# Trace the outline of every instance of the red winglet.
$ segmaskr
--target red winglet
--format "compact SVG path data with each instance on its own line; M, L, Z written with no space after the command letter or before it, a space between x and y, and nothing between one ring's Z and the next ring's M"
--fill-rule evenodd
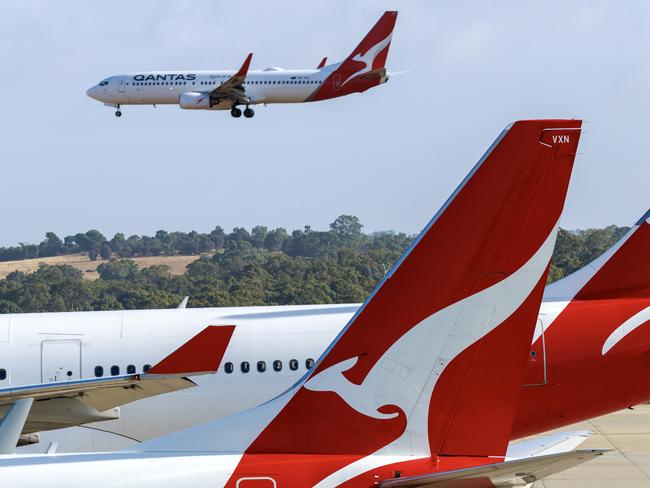
M162 360L148 371L148 374L181 374L186 375L209 372L217 372L235 328L234 324L224 326L209 326Z
M247 57L239 70L234 76L246 76L248 72L251 62L253 54L254 53L249 53Z
M326 65L328 57L324 57L320 63L317 67L317 69L321 69L322 68Z

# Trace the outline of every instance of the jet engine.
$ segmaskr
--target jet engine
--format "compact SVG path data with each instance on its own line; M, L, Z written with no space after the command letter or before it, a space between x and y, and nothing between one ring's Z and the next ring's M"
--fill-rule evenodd
M187 92L181 94L179 98L179 104L181 108L186 109L211 109L210 101L210 97L207 93L191 92Z

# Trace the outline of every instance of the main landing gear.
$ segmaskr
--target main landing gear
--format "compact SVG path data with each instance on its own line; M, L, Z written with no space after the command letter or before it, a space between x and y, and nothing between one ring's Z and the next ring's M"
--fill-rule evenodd
M120 110L120 105L117 105L116 108L115 116L117 117L121 117L122 113Z
M242 114L242 110L236 106L232 106L231 113L232 117L239 118ZM243 112L244 117L247 118L252 118L255 114L254 110L247 106L245 110Z

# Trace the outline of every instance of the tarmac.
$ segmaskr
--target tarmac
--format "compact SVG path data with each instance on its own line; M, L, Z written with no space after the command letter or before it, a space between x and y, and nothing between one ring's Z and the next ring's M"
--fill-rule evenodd
M629 409L560 429L561 431L576 430L591 430L594 434L577 449L604 448L612 451L591 461L533 484L533 488L596 488L600 487L633 488L650 488L650 403Z

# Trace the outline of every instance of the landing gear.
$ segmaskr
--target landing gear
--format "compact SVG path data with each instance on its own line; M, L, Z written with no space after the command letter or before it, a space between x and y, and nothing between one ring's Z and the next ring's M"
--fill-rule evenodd
M254 110L248 107L243 112L245 118L252 118L255 114Z
M233 106L233 108L231 110L231 116L237 118L241 117L243 111L235 106Z
M117 117L121 117L122 113L120 110L120 105L117 105L116 108L115 116Z

